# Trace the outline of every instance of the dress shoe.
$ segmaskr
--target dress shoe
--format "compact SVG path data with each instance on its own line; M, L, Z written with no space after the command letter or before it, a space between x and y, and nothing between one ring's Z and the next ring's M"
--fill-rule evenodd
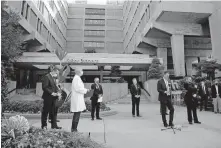
M98 117L99 118L95 118L98 120L102 120L102 118Z
M135 115L131 115L134 117L135 117Z
M167 112L166 115L169 115Z
M62 129L62 127L56 126L57 127L52 127L52 129Z
M168 127L168 126L167 122L165 125L164 123L164 127Z
M198 121L197 121L193 123L200 124L202 123Z
M141 115L137 115L137 117L143 117Z
M217 112L213 112L216 114L217 114Z
M93 121L94 121L94 118L90 119Z
M60 120L56 120L56 122L60 122Z
M43 126L42 128L43 130L47 130L47 126Z
M169 123L170 128L171 127L174 127L174 124L173 123Z
M189 122L189 124L194 124L191 122Z

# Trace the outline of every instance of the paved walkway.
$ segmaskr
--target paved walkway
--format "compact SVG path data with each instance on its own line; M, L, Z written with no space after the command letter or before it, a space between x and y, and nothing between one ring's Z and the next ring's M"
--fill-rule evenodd
M133 118L131 115L131 104L127 104L131 101L129 96L121 100L107 105L112 109L118 111L117 115L106 117L101 121L96 120L92 122L90 119L86 118L81 119L79 125L79 131L84 133L86 136L90 131L91 135L91 138L98 142L102 143L106 142L107 148L156 148L160 147L167 148L221 148L221 114L214 114L211 112L198 112L199 120L203 123L200 125L189 125L186 119L186 109L183 107L179 107L175 106L175 112L174 123L178 124L183 126L182 131L177 131L175 135L172 130L160 131L163 126L161 121L161 117L159 111L159 104L151 104L147 102L149 101L142 100L142 104L140 105L140 109L142 117L137 119L137 117ZM71 119L64 119L59 122L59 126L62 126L64 130L70 131L71 125ZM40 127L40 121L30 120L31 123L35 126Z

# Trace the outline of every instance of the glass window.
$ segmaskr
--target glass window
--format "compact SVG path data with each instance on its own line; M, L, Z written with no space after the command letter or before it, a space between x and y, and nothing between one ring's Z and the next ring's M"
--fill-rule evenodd
M88 48L86 47L100 48L104 48L104 42L95 42L91 41L93 42L87 41L85 42L84 43L84 47Z
M103 30L85 30L84 32L84 36L97 36L104 37L105 35L105 31Z
M85 10L85 14L88 15L105 15L105 9L89 8L86 8Z
M103 19L85 19L85 25L87 26L91 26L89 25L94 26L94 25L97 26L105 26L105 20Z

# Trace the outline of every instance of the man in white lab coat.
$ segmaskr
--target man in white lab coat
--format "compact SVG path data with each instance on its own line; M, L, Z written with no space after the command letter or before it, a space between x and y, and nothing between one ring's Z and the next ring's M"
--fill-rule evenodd
M72 82L72 89L71 104L70 111L74 113L72 123L71 132L77 132L77 128L80 116L80 113L86 109L85 101L84 98L84 94L85 94L91 90L85 88L83 83L81 79L81 77L83 74L83 70L79 68L76 68L75 71L75 75Z

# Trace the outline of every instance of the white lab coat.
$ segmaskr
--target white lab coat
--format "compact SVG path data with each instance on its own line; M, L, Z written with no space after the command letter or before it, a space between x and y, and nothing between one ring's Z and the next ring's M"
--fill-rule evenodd
M71 104L70 111L73 112L80 112L86 109L86 107L84 99L84 94L88 93L87 92L87 90L88 89L84 88L84 85L80 77L81 76L75 75L72 82L72 89Z

